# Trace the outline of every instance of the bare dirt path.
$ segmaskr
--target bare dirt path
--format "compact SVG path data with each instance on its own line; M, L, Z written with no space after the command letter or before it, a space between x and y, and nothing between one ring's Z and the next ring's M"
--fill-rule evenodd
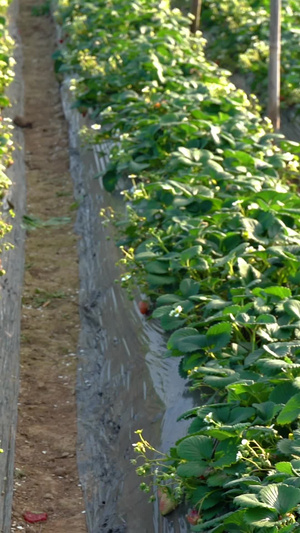
M78 271L76 248L77 239L73 232L74 216L71 179L68 172L69 162L67 126L62 113L58 83L55 78L51 56L54 49L55 30L50 16L33 16L32 8L37 4L37 0L20 0L20 9L18 25L22 40L24 61L23 75L25 86L25 116L27 121L32 122L32 128L25 128L25 153L27 188L27 214L49 222L27 232L21 344L21 386L19 404L15 467L15 488L13 507L12 532L21 530L47 533L86 533L83 499L78 479L76 459L76 405L75 400L76 356L79 322L77 297L78 293ZM35 525L26 524L22 516L25 511L48 512L48 521Z

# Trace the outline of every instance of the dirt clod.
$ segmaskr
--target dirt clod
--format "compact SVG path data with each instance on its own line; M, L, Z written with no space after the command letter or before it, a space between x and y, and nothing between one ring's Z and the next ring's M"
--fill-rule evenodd
M45 499L48 500L53 500L54 498L53 494L49 493L46 493L44 496Z
M16 126L23 128L31 128L33 127L33 123L24 117L19 116L15 116L17 117L14 117L13 122Z

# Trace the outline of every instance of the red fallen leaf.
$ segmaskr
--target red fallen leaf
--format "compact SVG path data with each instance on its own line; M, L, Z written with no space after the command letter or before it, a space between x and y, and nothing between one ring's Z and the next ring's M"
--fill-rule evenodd
M196 508L192 509L191 508L186 516L187 521L192 525L197 525L198 523L199 518L200 520L200 515Z
M23 514L23 518L24 518L26 522L31 523L35 523L39 522L46 521L48 517L47 513L35 513L27 511Z
M170 497L167 493L160 490L158 491L159 501L159 507L160 513L164 516L168 514L174 510L177 506L178 505L176 501Z
M142 315L143 313L144 315L148 313L149 309L149 305L148 303L144 301L140 301L138 304L139 309Z

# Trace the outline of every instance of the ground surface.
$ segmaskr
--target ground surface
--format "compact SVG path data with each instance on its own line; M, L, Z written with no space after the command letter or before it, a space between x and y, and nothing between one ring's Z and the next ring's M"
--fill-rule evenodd
M49 15L36 16L31 11L37 4L46 5L42 0L20 0L19 26L23 47L24 62L23 75L25 86L25 122L32 122L34 127L23 129L25 137L25 159L27 170L27 214L49 223L27 232L23 302L20 391L15 467L15 486L12 533L20 530L47 533L86 533L83 499L77 473L76 454L76 405L75 401L76 357L79 330L78 291L77 238L73 231L76 207L72 194L73 188L69 174L68 130L62 112L59 88L53 72L52 54L54 46L55 29ZM141 533L187 531L184 517L164 519L147 502L148 498L138 490L138 480L130 463L135 430L143 427L147 438L156 446L161 447L160 437L165 433L169 439L161 437L166 449L184 433L176 435L175 421L178 415L189 408L182 405L182 385L177 387L165 360L158 363L155 358L162 349L158 337L154 335L153 348L147 348L145 325L114 280L119 274L114 266L118 257L110 230L99 223L99 210L110 201L93 178L83 185L79 176L77 196L79 205L81 289L80 305L82 330L79 345L81 376L78 381L79 437L79 461L86 498L89 531ZM22 516L25 511L48 512L48 521L36 525L26 524ZM166 401L170 408L165 418L170 424L164 429L164 388L175 396ZM156 370L157 376L150 376L145 363L146 358ZM161 395L157 395L153 381L161 387ZM89 155L86 169L91 166Z
M22 530L47 533L82 533L86 531L83 499L78 479L76 459L76 406L75 402L76 356L79 322L77 297L78 291L77 239L73 231L74 216L71 180L69 174L68 134L61 107L59 89L54 75L51 54L54 48L53 38L55 30L49 16L37 16L32 14L32 7L36 5L36 0L20 0L20 11L18 24L22 39L24 62L23 74L25 86L25 118L33 123L33 127L24 129L27 190L27 213L49 223L27 232L21 344L21 388L20 392L15 467L15 489L13 507L12 532ZM48 521L35 525L26 524L22 517L23 511L48 512Z

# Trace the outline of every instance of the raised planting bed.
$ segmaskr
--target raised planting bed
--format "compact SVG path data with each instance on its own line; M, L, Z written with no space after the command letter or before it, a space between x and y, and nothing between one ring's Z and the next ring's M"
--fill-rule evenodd
M6 533L10 531L13 488L14 456L19 380L19 359L21 294L24 263L24 231L22 221L25 209L25 189L23 151L23 134L17 127L13 131L12 120L16 115L23 116L23 86L21 80L21 58L18 35L15 22L17 9L17 4L13 1L8 10L9 2L2 2L0 9L0 104L1 110L0 119L0 276L1 293L0 298L0 358L1 376L0 399L0 416L1 420L0 443L3 452L0 461L0 490L2 495L0 505L0 530Z
M177 370L177 360L170 362L162 359L159 354L165 350L166 340L160 327L147 320L147 315L143 315L135 301L128 301L127 294L116 281L120 275L121 269L115 263L123 256L115 245L116 230L112 224L101 224L98 212L109 207L124 215L124 201L117 195L112 195L103 189L103 183L93 177L108 165L107 145L90 147L82 145L78 132L89 119L81 117L76 110L71 108L71 97L68 78L62 85L62 97L65 115L69 124L71 172L74 182L78 213L76 231L80 237L78 247L80 283L79 303L81 326L79 339L77 392L78 434L78 467L85 500L87 525L89 533L101 530L117 532L130 531L152 531L156 533L166 533L164 521L158 511L158 506L149 506L147 495L141 494L134 469L130 462L134 455L132 443L135 439L135 431L143 426L151 438L154 445L166 451L187 432L188 420L176 424L176 420L182 412L195 406L194 395L185 391L186 380L180 377ZM186 533L184 510L178 510L167 529L168 533Z
M234 73L238 72L247 77L249 92L254 92L259 98L265 109L267 99L268 77L269 39L270 15L270 0L259 1L255 0L243 0L238 2L231 0L221 3L214 0L202 0L201 27L208 39L207 54L219 64L227 68ZM298 2L294 0L283 0L282 5L282 14L281 25L282 39L281 62L281 105L283 109L292 108L294 115L298 113L300 101L299 81L300 43L300 11ZM173 4L186 12L190 11L190 2L186 0L179 3L174 0Z
M14 1L8 9L9 2L3 1L0 8L0 172L0 316L0 365L1 369L0 410L1 427L0 434L0 446L3 451L0 458L0 530L6 533L10 532L13 488L14 456L19 380L19 359L21 295L24 263L24 230L22 226L22 220L25 209L25 187L23 153L23 138L22 131L16 127L13 131L12 120L16 115L23 116L23 87L21 79L21 59L16 21L17 5Z
M135 448L140 459L137 474L150 478L141 484L142 490L149 492L153 482L161 488L161 509L164 514L184 500L192 507L187 517L193 531L222 532L297 531L300 497L300 431L298 421L300 410L299 376L300 322L299 278L300 270L299 198L297 192L299 145L273 133L243 92L228 81L229 74L205 59L202 38L190 36L189 21L177 10L171 11L166 3L138 1L130 5L124 1L92 4L69 1L58 3L57 19L62 26L64 47L55 54L58 73L68 72L73 74L74 107L93 118L95 123L84 135L92 143L113 142L109 165L101 173L105 189L123 188L127 204L127 218L116 218L125 271L122 283L130 292L138 284L146 295L152 315L170 335L167 356L178 357L180 374L190 380L190 386L199 396L199 405L181 416L192 421L188 434L166 453L158 454L142 435ZM102 213L106 220L113 219L110 208Z

